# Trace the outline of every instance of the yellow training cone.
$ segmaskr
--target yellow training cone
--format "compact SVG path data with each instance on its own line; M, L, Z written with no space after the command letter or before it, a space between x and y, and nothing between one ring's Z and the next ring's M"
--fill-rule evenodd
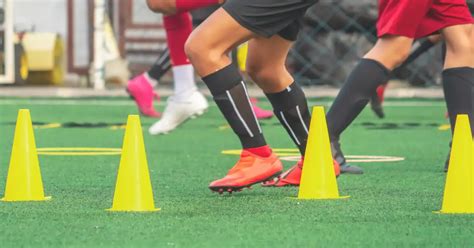
M474 214L474 162L473 157L474 151L472 136L468 115L458 115L456 121L451 153L449 163L449 167L447 175L441 213L467 213Z
M2 200L11 202L18 201L42 201L50 199L50 197L45 197L43 187L39 163L36 147L32 124L29 110L25 109L20 109L18 115L15 131L10 161L6 183L5 194Z
M123 145L121 158L116 182L116 186L114 195L112 208L108 211L130 211L137 212L158 211L159 209L155 208L151 183L149 173L141 125L140 120L138 115L130 115L128 118Z
M348 198L339 196L338 187L334 170L333 160L330 145L329 138L324 109L323 107L318 106L313 108L312 118L310 124L309 135L306 149L303 168L298 195L298 199L331 199Z

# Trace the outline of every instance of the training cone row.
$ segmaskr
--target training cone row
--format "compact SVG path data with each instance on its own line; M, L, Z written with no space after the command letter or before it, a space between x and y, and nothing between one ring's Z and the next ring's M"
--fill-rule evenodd
M38 157L30 114L29 110L25 109L20 109L18 115L15 129L12 149L7 178L4 196L1 200L10 202L23 201L44 201L51 198L45 196L43 186Z
M155 208L152 186L150 178L142 130L140 120L138 115L130 115L128 118L126 128L117 178L112 208L107 210L112 211L147 212L158 211L161 209Z
M155 208L152 187L150 179L141 125L139 116L131 114L128 118L124 139L121 158L117 178L112 208L107 210L114 211L147 212L160 210ZM38 156L35 141L32 123L29 110L25 109L20 109L18 114L6 184L4 196L1 200L10 202L23 201L44 201L51 198L45 196L43 186Z
M456 121L453 139L448 171L445 186L442 207L439 213L452 214L474 214L474 147L469 119L467 115L458 115Z
M312 200L335 199L347 198L347 196L340 196L339 193L336 177L334 170L333 157L331 151L327 125L326 121L324 108L320 106L315 106L313 110L305 156L298 195L298 199Z

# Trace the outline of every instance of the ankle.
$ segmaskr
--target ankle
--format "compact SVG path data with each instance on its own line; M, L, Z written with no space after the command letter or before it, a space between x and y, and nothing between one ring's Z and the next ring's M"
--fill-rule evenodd
M272 152L271 148L267 145L263 146L250 148L245 148L244 150L251 153L261 157L267 157L271 156Z

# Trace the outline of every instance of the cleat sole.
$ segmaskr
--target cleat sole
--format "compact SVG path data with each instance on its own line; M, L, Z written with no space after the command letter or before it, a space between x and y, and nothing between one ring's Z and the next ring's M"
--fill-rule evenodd
M279 175L283 172L279 172L263 180L258 181L250 184L239 186L227 186L213 187L209 187L210 190L214 192L218 192L221 194L225 191L230 192L228 193L235 192L240 192L245 188L251 189L251 186L257 184L263 183L263 182L271 180L276 177L281 176Z

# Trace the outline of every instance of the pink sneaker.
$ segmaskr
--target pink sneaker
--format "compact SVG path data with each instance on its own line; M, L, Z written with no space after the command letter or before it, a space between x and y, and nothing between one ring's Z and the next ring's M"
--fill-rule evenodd
M251 98L252 107L255 113L257 119L269 119L273 117L273 112L269 110L265 110L257 106L257 104L258 100L255 98Z
M161 114L154 109L153 102L155 98L159 101L159 96L154 90L145 74L144 73L139 75L128 81L127 91L134 100L138 106L139 110L143 115L151 117L160 117Z

